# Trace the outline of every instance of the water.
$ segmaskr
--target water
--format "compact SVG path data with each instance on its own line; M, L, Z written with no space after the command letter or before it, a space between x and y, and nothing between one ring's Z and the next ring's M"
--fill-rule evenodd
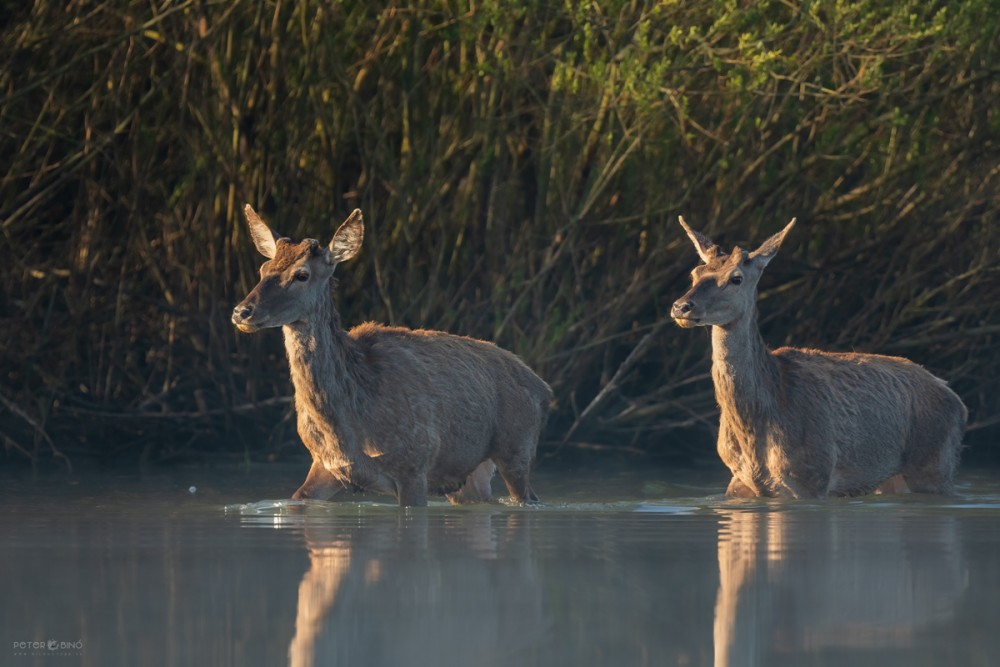
M535 486L548 505L523 509L500 504L455 508L442 503L422 510L399 510L382 498L348 497L333 503L268 500L293 491L305 470L235 472L177 471L144 477L104 477L67 484L65 480L5 481L0 541L2 665L346 665L357 666L600 665L1000 665L1000 483L987 473L966 472L958 499L887 497L804 502L726 501L720 495L727 481L718 469L700 472L595 464L579 469L539 470Z

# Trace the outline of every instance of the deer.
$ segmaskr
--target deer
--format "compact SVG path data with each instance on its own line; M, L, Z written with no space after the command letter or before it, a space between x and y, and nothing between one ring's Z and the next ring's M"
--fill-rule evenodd
M757 285L765 268L776 255L795 219L751 253L736 246L729 254L678 217L702 262L691 271L692 287L671 306L671 318L682 328L711 327L712 375L720 416L717 444L718 454L733 475L725 493L727 497L825 498L831 496L855 496L874 492L954 495L954 476L959 460L968 413L961 399L945 382L917 364L904 358L862 353L840 353L791 347L768 350L757 327Z
M232 323L245 334L281 326L293 386L298 434L313 458L308 476L291 498L325 500L346 487L395 497L401 507L426 507L429 494L446 495L453 504L490 501L491 481L497 469L515 503L532 504L540 502L529 482L530 470L553 397L550 387L513 353L485 341L438 331L385 326L369 322L345 331L333 299L335 267L359 254L364 235L363 213L356 208L339 227L326 247L313 238L297 242L273 232L248 203L244 210L254 247L267 259L260 268L260 281L233 310Z

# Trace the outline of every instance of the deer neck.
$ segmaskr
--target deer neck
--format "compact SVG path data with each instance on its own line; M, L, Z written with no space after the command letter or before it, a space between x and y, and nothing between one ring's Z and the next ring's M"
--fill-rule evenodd
M760 335L754 311L725 326L712 326L713 365L712 370L716 396L721 409L723 420L730 420L733 426L748 433L754 433L776 413L776 398L779 379L777 366Z
M344 421L344 415L356 402L360 386L356 370L361 361L356 344L342 328L340 318L334 306L332 293L323 298L305 319L283 326L285 345L295 392L296 409L301 413L305 411L318 423L334 426Z

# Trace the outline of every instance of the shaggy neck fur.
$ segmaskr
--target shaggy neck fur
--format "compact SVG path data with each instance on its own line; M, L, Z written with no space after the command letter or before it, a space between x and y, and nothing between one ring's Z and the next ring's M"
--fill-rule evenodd
M729 325L712 327L713 368L712 372L717 400L720 406L723 420L736 429L752 437L756 425L765 423L777 414L777 396L780 380L776 364L766 347L760 335L756 320L756 311L752 311Z
M339 315L334 307L332 294L328 293L305 319L283 326L284 339L294 387L296 408L300 413L307 412L317 424L328 424L333 431L342 423L344 414L357 404L358 393L363 384L356 371L362 360L355 343L342 328Z

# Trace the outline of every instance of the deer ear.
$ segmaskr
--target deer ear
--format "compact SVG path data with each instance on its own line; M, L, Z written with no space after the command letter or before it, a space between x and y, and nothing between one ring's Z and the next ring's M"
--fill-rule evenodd
M785 237L794 225L796 221L794 217L785 228L768 239L756 250L749 254L749 260L755 262L762 268L767 265L770 261L777 253Z
M272 231L248 203L245 205L244 212L250 229L251 237L257 249L261 254L271 260L276 255L276 240L280 237Z
M681 226L682 226L694 245L699 256L703 262L707 263L719 254L719 248L708 237L691 229L686 223L682 215L677 217Z
M363 241L364 233L363 217L360 209L355 209L337 231L329 245L328 261L333 265L353 258L360 250Z

